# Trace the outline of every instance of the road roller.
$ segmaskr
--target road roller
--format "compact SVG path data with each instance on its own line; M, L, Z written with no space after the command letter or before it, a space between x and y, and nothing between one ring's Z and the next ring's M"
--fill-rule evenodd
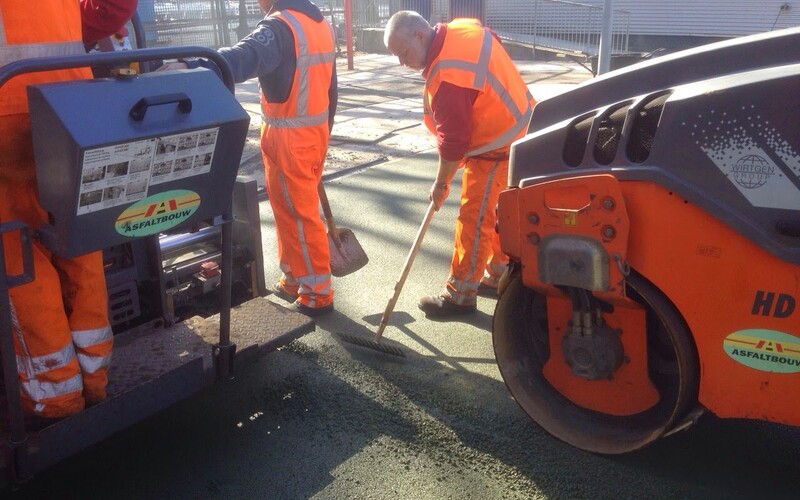
M501 282L493 323L493 343L499 369L511 394L533 421L555 437L581 449L600 454L626 454L693 424L706 412L725 418L755 419L800 426L800 264L800 30L794 28L719 42L641 62L597 77L536 105L526 136L512 145L507 189L499 196L497 228L503 250L512 260Z

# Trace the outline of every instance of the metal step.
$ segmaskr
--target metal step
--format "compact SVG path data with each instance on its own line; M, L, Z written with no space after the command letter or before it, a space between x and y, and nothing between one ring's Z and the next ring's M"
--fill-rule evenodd
M34 429L38 422L31 421L27 440L12 453L3 430L0 434L0 468L7 468L9 457L16 456L14 479L21 480L26 478L193 394L217 379L211 347L219 341L219 314L205 319L196 317L171 327L126 333L115 336L112 365L109 373L108 400L71 417ZM236 344L234 369L244 366L315 329L314 320L259 297L231 309L231 342Z

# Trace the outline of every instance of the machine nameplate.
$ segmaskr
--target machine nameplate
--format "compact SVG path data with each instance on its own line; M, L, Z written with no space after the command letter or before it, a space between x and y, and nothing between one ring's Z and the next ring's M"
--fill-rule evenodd
M178 134L89 149L84 152L81 174L77 216L142 200L148 195L150 186L208 173L211 167L219 131L218 127Z

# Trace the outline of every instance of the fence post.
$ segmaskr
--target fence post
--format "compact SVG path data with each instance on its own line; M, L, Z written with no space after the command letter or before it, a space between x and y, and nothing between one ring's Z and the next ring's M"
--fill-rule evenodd
M345 23L346 29L347 51L347 64L348 70L353 70L354 66L353 61L353 37L352 0L345 0Z
M598 69L597 74L600 75L608 72L610 68L611 54L612 19L613 0L605 0L604 3L601 32L598 56Z
M237 35L240 40L246 37L250 32L248 25L247 16L247 11L246 0L239 0L239 17L238 15L239 24L237 28Z

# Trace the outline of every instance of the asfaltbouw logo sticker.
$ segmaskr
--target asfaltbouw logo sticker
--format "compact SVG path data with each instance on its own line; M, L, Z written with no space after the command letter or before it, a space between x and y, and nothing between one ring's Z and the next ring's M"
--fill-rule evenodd
M172 190L153 195L141 200L124 210L117 219L115 225L117 232L127 237L140 237L159 233L174 227L187 219L196 212L201 202L201 198L197 193L187 190Z
M748 329L734 332L727 336L723 343L724 350L731 358L740 363L751 368L763 371L781 373L791 373L800 372L800 338L783 332L765 329Z

